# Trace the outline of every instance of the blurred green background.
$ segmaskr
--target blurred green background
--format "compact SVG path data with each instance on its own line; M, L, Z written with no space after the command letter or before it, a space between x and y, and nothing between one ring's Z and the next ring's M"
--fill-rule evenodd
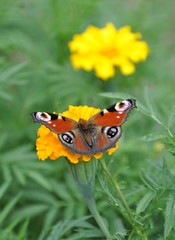
M174 200L175 192L175 161L174 157L175 149L174 139L175 117L175 40L174 17L175 2L171 0L167 1L159 0L150 1L142 0L91 0L85 1L77 0L0 0L0 108L1 112L0 123L0 199L0 239L4 240L25 239L31 240L82 239L102 239L97 225L93 219L88 217L90 214L68 170L66 161L62 159L55 161L38 161L35 149L36 133L39 125L33 123L30 113L34 111L62 112L66 110L69 105L87 105L102 108L114 103L120 99L131 96L137 99L138 109L133 111L123 128L123 136L119 144L119 150L111 157L105 156L106 162L113 175L117 177L126 198L131 208L138 216L144 227L149 239L175 239L173 231L175 227L175 204ZM127 77L117 73L114 78L105 82L96 78L93 72L74 71L69 60L70 55L68 45L74 34L83 32L90 25L104 27L107 22L113 22L117 28L127 25L131 26L133 32L140 32L150 48L150 53L148 58L145 62L137 64L135 73ZM122 209L118 209L97 180L96 192L97 206L113 234L117 233L118 239L139 239L135 237L127 237L131 227L121 214Z

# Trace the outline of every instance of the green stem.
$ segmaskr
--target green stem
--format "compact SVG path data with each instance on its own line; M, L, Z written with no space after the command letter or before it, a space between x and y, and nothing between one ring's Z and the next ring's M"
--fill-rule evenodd
M98 213L94 197L94 186L96 173L97 167L97 163L98 163L96 159L94 159L89 162L81 162L77 164L70 164L69 162L69 166L73 177L78 186L81 193L89 209L100 228L104 234L107 240L111 240L112 238L110 234L99 213Z
M137 225L134 219L133 220L133 215L131 210L121 190L116 180L115 181L108 169L104 161L100 161L104 171L107 176L110 180L120 199L123 204L123 205L125 208L129 218L130 219L126 218L126 215L123 216L125 217L127 221L129 221L136 233L140 236L141 240L147 240L147 236L143 233L142 232L141 230Z
M105 171L106 175L108 176L114 187L120 199L125 207L126 210L129 216L132 216L132 213L126 200L121 190L120 189L120 188L117 182L116 182L107 168L107 167L104 161L101 161L102 166L104 171Z
M88 207L90 211L97 223L104 234L107 240L111 240L112 239L110 234L105 224L104 223L104 222L97 210L95 201L93 195L92 191L91 194L92 192L91 197L92 198L84 198L84 200L85 200ZM87 192L87 187L86 190Z
M160 121L156 116L152 115L151 116L152 118L166 130L170 136L171 137L173 137L173 135L169 128Z

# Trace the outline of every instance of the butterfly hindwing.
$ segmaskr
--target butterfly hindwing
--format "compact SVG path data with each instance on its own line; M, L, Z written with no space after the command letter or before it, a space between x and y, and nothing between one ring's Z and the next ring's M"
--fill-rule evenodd
M118 141L121 136L122 132L122 128L119 126L112 126L108 127L110 126L106 127L97 127L96 136L96 144L92 147L93 153L103 152L107 150L116 146L116 142Z
M58 135L59 139L62 143L64 145L68 148L74 153L77 154L81 154L85 155L92 154L92 150L91 146L89 146L85 139L85 138L81 130L77 128L73 130L68 132L63 133Z

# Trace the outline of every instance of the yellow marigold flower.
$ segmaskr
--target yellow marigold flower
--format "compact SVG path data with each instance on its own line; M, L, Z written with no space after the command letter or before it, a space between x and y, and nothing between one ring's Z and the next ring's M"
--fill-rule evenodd
M98 159L102 157L103 153L98 153L94 155L87 155L75 154L61 143L59 140L58 135L53 132L51 132L48 128L43 125L41 125L41 126L38 130L38 137L36 141L36 145L37 153L39 159L44 160L48 158L48 156L51 160L55 160L62 156L66 157L69 161L73 163L77 163L82 160L83 161L89 161L93 156L94 158ZM101 110L96 108L85 106L69 106L69 110L62 113L61 114L61 115L72 119L76 121L79 121L79 119L89 120L95 114ZM115 148L113 148L107 151L110 156L114 151L116 151L118 147L118 143L117 143Z
M143 36L139 33L135 33L131 32L130 26L125 26L117 30L112 23L108 23L104 28L98 28L94 26L89 26L82 34L78 34L74 35L73 40L69 43L69 47L72 54L70 58L73 66L76 69L83 69L86 71L90 71L94 69L96 76L104 80L114 76L116 67L118 67L123 75L129 75L135 72L135 67L134 63L138 62L143 61L147 58L149 52L149 48L146 42L140 40Z

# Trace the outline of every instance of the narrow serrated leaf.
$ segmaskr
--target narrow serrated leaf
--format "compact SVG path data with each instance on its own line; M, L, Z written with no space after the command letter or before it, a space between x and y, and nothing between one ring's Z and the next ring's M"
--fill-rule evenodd
M99 239L103 239L104 237L104 236L101 230L97 228L93 227L92 229L80 229L76 230L79 232L72 235L72 236L67 239L68 240L75 240L90 239L96 238ZM118 240L118 238L114 238L117 240Z
M23 185L27 184L26 183L26 179L24 173L20 170L19 166L14 166L12 169L14 173L15 177L17 180L17 182L18 180L20 184L21 183Z
M167 127L170 129L174 126L175 126L175 104L172 109L172 111L170 111L170 115L169 115Z
M0 224L2 224L2 223L10 212L11 212L12 209L18 201L20 197L20 194L19 194L10 201L8 203L4 208L5 209L1 210L0 217Z
M18 210L13 216L13 220L15 219L19 220L17 221L23 220L27 218L33 217L42 213L47 210L49 209L48 205L44 204L33 204L29 206L27 205L24 207Z
M45 176L43 176L39 173L34 171L30 171L26 173L29 177L35 181L43 187L50 191L51 189L51 187L48 181L46 181L48 180L43 177Z
M164 237L166 240L169 235L174 225L175 221L175 200L174 196L170 196L166 204L165 215L164 233Z
M27 62L22 62L20 63L19 63L15 65L13 65L6 69L3 69L1 72L1 77L0 82L4 82L12 76L13 76L21 71L27 64ZM13 82L13 79L12 80Z
M141 175L141 177L144 183L152 190L156 190L160 188L161 187L159 181L155 178L156 177L147 172L142 172Z
M147 87L144 89L144 98L147 106L151 114L151 115L156 116L155 109L154 105L153 107L153 102L151 96Z
M150 192L146 193L142 199L140 201L137 206L136 211L137 214L141 214L140 213L145 211L145 210L148 206L152 200L155 196L155 193L153 192Z
M167 134L164 132L153 132L140 138L141 141L149 142L152 141L161 140L167 138Z
M81 223L81 227L85 228L89 228L90 230L91 226L92 225L88 225L90 224L85 221L91 217L87 216L86 216L78 219L73 220L69 219L68 219L60 222L55 225L52 231L46 239L49 240L53 240L62 239L64 235L65 234L71 229L80 225ZM82 227L83 222L84 224Z
M7 183L6 181L5 183L1 185L0 190L0 199L1 199L8 188L10 184L10 179Z
M106 93L101 93L98 95L109 98L122 99L134 98L136 98L131 95L126 93L118 92L112 93L114 92L110 92Z
M50 240L56 240L63 236L64 232L63 234L63 231L65 227L65 223L69 225L69 220L62 222L60 222L54 226L53 230L52 231L48 237L45 239Z
M13 96L5 92L2 92L1 90L0 94L0 98L1 98L7 101L12 101L13 100Z
M27 229L29 221L27 221L29 220L25 221L22 225L20 229L17 237L16 240L24 240L27 232Z
M148 108L142 104L139 100L136 100L136 102L137 110L142 113L145 114L145 115L150 117L151 115L151 113L150 113Z

